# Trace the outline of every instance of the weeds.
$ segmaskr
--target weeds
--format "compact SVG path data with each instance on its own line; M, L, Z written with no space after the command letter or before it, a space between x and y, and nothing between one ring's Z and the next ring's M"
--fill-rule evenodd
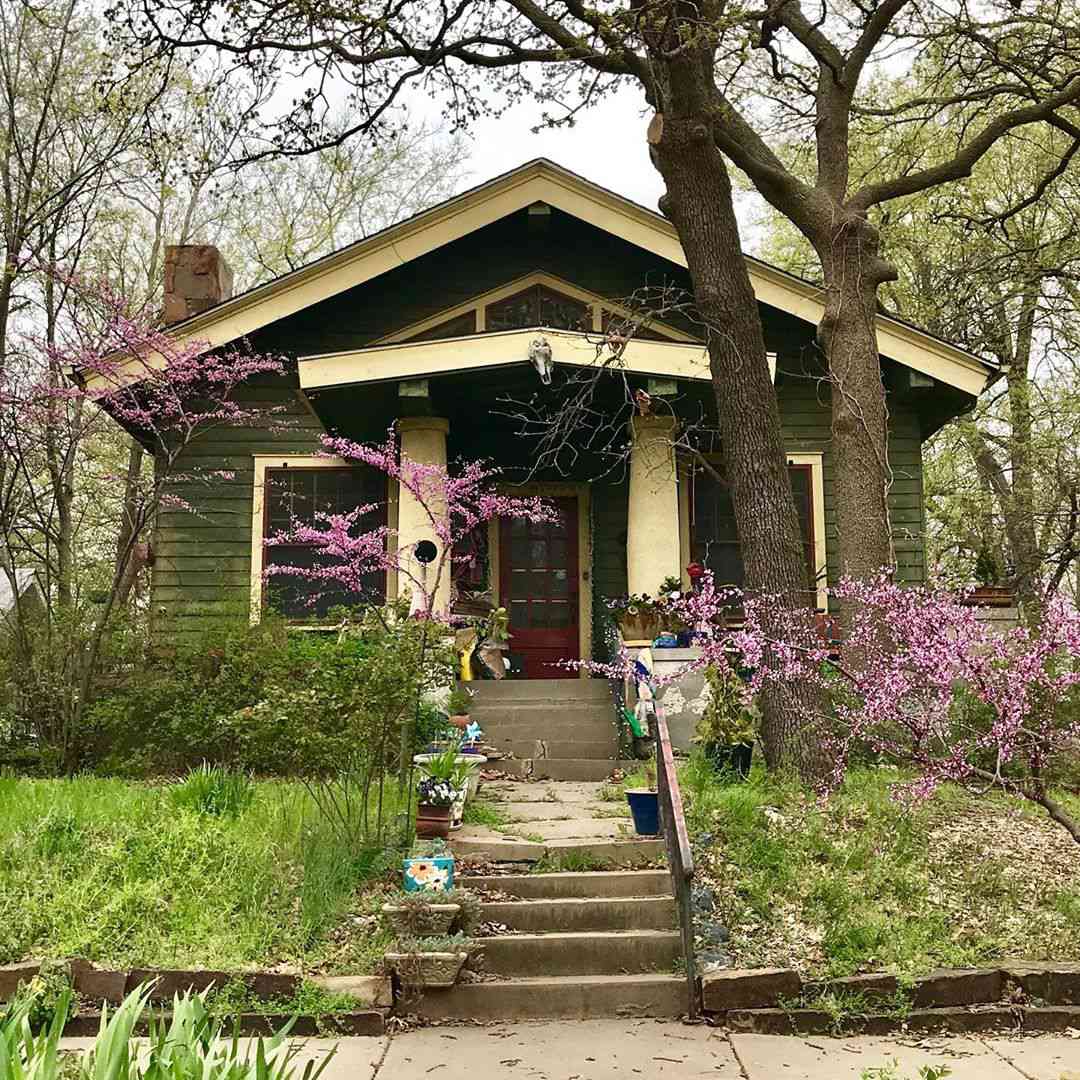
M209 764L204 762L200 767L190 770L186 778L171 788L170 796L174 804L179 808L207 816L237 818L248 810L254 798L255 790L251 776L243 772Z
M347 851L337 833L326 825L301 784L253 783L256 794L241 817L175 811L173 785L160 787L80 776L70 780L21 780L0 805L0 966L32 956L82 956L104 966L208 967L230 969L284 963L358 972L373 970L383 941L374 916L381 901L383 875L394 855L371 856Z

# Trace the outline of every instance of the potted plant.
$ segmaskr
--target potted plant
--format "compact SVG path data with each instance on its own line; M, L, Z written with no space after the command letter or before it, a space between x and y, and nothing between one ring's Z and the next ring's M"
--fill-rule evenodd
M460 914L462 905L452 902L450 894L443 894L440 902L433 902L425 892L404 893L395 902L384 904L381 909L384 919L398 934L413 937L436 936L448 934L454 922Z
M469 725L469 714L471 707L471 694L463 685L458 685L451 692L448 698L446 707L450 724L456 729L463 730Z
M429 776L420 780L417 786L418 802L416 820L416 835L423 838L448 838L453 807L457 794L455 787L448 781Z
M745 688L738 674L730 669L723 672L711 665L704 672L709 693L708 701L697 726L694 738L717 772L733 771L744 780L749 774L752 760L753 746L758 727L758 715L756 707L747 701Z
M655 768L649 765L646 769L646 788L624 789L634 823L636 835L644 836L657 836L660 831L659 799L656 784Z
M463 933L449 936L425 937L400 937L394 944L393 949L385 954L384 959L387 967L394 971L405 986L445 988L452 987L469 956L471 943Z
M403 885L405 893L420 892L432 892L447 893L453 890L455 860L453 854L448 851L444 839L435 838L428 840L416 841L410 853L403 861Z
M617 623L624 643L630 645L650 645L662 628L659 602L648 594L632 594L627 596L607 600L606 605Z

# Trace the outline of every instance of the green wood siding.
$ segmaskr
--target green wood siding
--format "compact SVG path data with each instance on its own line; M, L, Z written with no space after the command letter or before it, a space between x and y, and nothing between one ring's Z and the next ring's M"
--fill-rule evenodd
M163 639L207 629L218 620L246 618L249 610L251 557L251 528L255 453L305 454L318 452L322 427L291 388L283 386L252 386L244 398L269 406L282 405L285 409L275 421L287 426L277 430L240 428L213 430L193 443L181 462L181 470L196 472L226 470L235 474L231 480L216 480L211 487L193 485L182 493L198 512L170 510L160 514L154 536L151 599L155 633Z

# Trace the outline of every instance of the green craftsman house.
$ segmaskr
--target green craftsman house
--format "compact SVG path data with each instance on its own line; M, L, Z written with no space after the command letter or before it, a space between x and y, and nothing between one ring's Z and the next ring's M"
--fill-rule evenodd
M218 347L245 337L257 350L283 352L297 362L287 381L250 386L251 397L286 405L294 422L284 430L224 429L197 442L198 465L232 472L204 514L162 513L153 539L152 602L155 621L181 627L242 608L255 621L268 604L306 622L348 597L322 598L313 608L297 583L264 582L265 538L295 515L377 501L402 542L420 538L423 528L383 478L318 455L320 434L328 432L377 441L396 423L403 450L416 459L441 462L487 457L503 468L507 483L556 498L563 511L560 525L518 523L476 539L474 556L444 600L459 605L485 598L508 607L518 670L530 678L559 673L549 662L604 654L608 645L604 597L656 590L664 577L682 577L691 560L709 565L723 582L740 582L742 563L728 493L697 455L719 452L707 358L698 329L677 307L649 319L607 371L595 370L611 325L640 317L635 298L690 289L685 260L674 229L663 217L540 159L240 296L229 297L229 274L213 247L171 247L166 268L166 310L177 336ZM828 388L814 340L823 300L816 286L747 257L766 333L810 568L822 590L833 573L834 547ZM925 574L922 444L942 424L971 406L994 372L978 358L903 322L880 315L878 333L890 418L891 505L900 572L914 582ZM558 454L543 454L536 433L575 394L581 420ZM675 425L693 437L695 453L681 453ZM398 583L380 579L372 589L393 595ZM592 379L588 409L580 409L582 391ZM305 560L298 548L273 559Z

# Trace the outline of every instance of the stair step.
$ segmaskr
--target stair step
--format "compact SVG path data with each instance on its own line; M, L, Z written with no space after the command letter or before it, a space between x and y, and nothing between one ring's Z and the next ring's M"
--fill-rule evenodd
M681 936L674 930L636 930L626 931L561 932L538 934L519 934L481 938L484 971L499 975L514 976L552 976L633 974L649 972L671 973L681 953Z
M555 701L523 703L513 702L490 704L474 703L469 715L484 727L522 727L535 728L558 724L581 726L593 725L614 728L614 713L610 706L599 703L588 703Z
M514 699L518 701L535 700L557 701L576 700L611 701L611 694L606 680L569 678L564 679L500 680L487 680L474 683L468 688L474 691L474 701L478 703L496 700Z
M482 903L483 921L499 923L517 931L530 932L567 932L641 930L669 930L677 928L675 904L673 897L651 897L526 899Z
M560 862L572 869L591 870L595 868L635 867L665 859L664 841L657 839L563 839L539 842L522 839L506 839L488 834L475 836L463 830L450 838L449 847L458 859L473 858L496 862L536 862L542 859Z
M642 763L632 760L580 758L534 758L532 760L532 777L543 779L585 781L604 781L617 769L629 772L634 771L640 767Z
M496 738L489 738L489 733L485 730L485 740L518 758L537 759L543 758L600 760L609 761L616 757L618 750L617 741L612 737L596 740L554 741L543 735L531 740Z
M579 1020L609 1017L677 1017L687 1012L687 983L684 977L668 974L641 974L637 975L598 975L567 978L534 977L506 981L459 984L448 990L426 990L419 1002L408 1004L408 1011L430 1019L518 1020L531 1019L562 1019Z
M663 869L580 872L562 872L531 874L465 876L458 881L463 888L477 890L497 890L508 895L526 899L567 898L671 897L671 879L668 871Z

